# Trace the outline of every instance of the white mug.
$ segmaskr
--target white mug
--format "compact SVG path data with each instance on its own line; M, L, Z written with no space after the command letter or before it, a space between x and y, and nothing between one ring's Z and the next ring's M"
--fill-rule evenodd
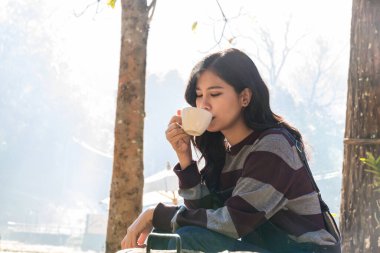
M193 107L187 107L182 109L181 113L182 123L182 127L185 132L190 135L195 136L199 136L203 134L205 132L209 125L212 119L212 114L208 111L204 109Z

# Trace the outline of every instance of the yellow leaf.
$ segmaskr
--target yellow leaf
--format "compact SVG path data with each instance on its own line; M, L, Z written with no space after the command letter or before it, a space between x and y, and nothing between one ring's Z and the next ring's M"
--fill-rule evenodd
M113 9L115 6L116 0L108 0L108 1L107 5L111 6Z
M192 25L192 31L195 31L196 27L197 29L197 24L198 24L196 20Z

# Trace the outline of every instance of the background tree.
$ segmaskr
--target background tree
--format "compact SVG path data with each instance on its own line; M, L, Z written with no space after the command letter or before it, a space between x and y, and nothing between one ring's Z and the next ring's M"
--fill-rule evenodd
M363 170L367 166L360 162L359 158L364 157L366 152L371 152L376 158L379 154L380 142L380 46L380 1L368 0L354 0L352 8L351 39L350 65L349 70L346 121L344 155L342 190L341 201L341 218L340 223L343 240L343 252L380 252L380 227L379 223L380 209L376 202L380 197L379 192L374 189L373 180L374 175Z
M154 10L156 1L155 0L147 7L147 0L121 0L122 9L121 44L119 78L115 125L115 139L113 172L112 176L108 222L106 244L106 252L115 252L119 249L121 241L125 234L128 227L139 214L142 208L142 199L144 179L143 172L143 136L145 112L144 108L146 64L146 50L149 26L149 12ZM111 4L116 1L110 1Z

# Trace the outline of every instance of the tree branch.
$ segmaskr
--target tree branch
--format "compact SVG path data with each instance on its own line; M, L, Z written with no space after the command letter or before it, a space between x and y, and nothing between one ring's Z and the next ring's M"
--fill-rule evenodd
M215 30L215 25L213 29L214 30L213 35L214 33L214 39L216 43L210 48L204 52L201 53L205 53L208 52L212 50L220 44L224 36L224 34L228 21L228 20L218 0L216 0L217 3L220 11L222 15L224 24L223 25L222 31L218 40L216 37Z
M152 0L151 4L148 7L148 13L150 13L148 19L148 24L150 24L154 14L156 7L157 0Z
M87 5L79 14L74 11L76 10L73 10L74 15L75 17L79 17L83 15L87 10L88 9L95 4L97 4L97 8L96 13L98 12L98 8L100 0L97 0Z

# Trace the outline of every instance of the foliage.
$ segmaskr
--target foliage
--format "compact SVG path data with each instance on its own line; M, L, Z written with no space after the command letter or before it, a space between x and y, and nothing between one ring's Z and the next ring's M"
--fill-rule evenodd
M192 31L195 31L197 27L198 23L196 20L192 25Z
M116 0L109 0L107 4L108 5L112 7L113 9L115 6Z
M380 156L378 156L375 160L375 158L372 153L368 152L366 152L367 157L365 158L360 158L360 161L364 163L366 165L370 167L370 169L365 169L365 171L372 173L374 176L374 184L377 189L377 191L380 191Z

